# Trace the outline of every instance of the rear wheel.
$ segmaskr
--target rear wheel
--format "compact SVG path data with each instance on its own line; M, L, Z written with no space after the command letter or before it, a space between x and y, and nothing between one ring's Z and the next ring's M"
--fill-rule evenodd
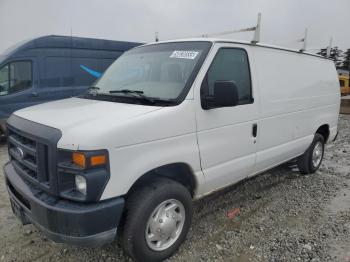
M298 164L299 169L302 174L310 174L316 172L320 166L322 162L324 153L324 142L325 144L324 137L320 134L316 133L314 139L312 143L305 153L299 157L297 162Z
M133 258L138 261L161 261L172 255L178 248L184 240L188 232L191 222L193 213L192 200L190 193L184 186L174 181L167 179L160 179L149 184L134 191L127 201L126 205L127 211L122 240L125 251Z

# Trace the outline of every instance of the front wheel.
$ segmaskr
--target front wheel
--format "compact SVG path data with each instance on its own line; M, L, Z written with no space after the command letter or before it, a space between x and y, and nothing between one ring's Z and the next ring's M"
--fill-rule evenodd
M317 133L316 132L314 139L312 143L305 153L299 157L297 162L299 169L302 174L311 174L317 171L321 164L323 159L324 151L324 146L325 142L323 136Z
M178 248L184 240L189 230L193 213L192 199L188 190L182 185L174 181L162 178L134 191L127 201L126 205L127 212L122 239L125 251L133 258L138 261L161 261L172 255Z

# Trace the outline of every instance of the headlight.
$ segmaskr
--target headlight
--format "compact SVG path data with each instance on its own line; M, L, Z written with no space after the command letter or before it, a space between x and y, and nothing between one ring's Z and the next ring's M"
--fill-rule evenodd
M81 151L59 150L58 157L58 165L57 169L59 192L60 196L66 199L84 202L94 202L99 201L108 182L110 177L109 159L108 150Z
M78 191L84 195L86 195L87 190L87 186L85 177L78 175L75 176L75 180L76 190Z

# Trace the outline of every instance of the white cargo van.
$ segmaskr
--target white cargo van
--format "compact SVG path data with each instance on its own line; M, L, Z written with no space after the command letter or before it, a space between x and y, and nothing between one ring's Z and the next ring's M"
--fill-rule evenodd
M126 252L138 261L159 261L171 256L185 239L190 226L193 212L192 201L287 161L296 158L301 172L306 174L315 172L321 164L325 143L333 141L336 137L340 97L340 90L336 70L332 61L315 55L264 45L213 39L193 39L156 43L135 48L123 55L107 70L86 95L27 108L14 113L8 120L8 136L10 160L4 167L7 185L14 213L25 223L32 223L55 241L91 246L100 245L113 241L119 232Z

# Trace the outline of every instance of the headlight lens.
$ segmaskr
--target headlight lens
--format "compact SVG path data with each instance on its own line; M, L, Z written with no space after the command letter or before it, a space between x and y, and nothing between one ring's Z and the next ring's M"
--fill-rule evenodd
M84 195L86 195L87 189L87 185L85 177L78 175L75 176L75 180L76 190L78 191Z

